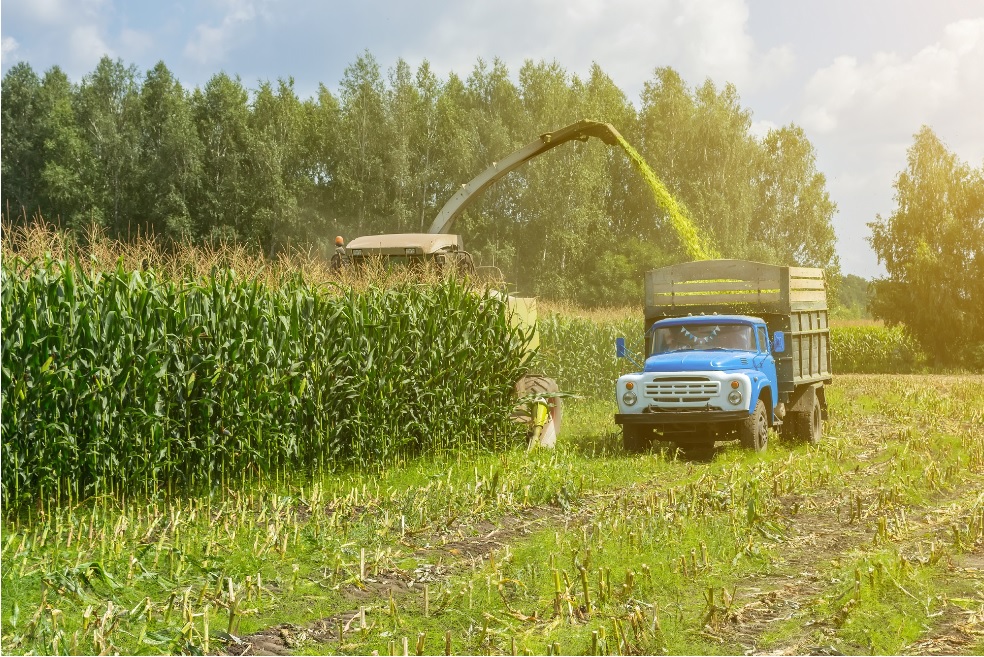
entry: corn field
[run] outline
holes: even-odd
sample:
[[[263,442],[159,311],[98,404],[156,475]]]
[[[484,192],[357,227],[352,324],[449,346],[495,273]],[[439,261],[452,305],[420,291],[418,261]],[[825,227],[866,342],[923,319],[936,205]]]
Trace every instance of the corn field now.
[[[926,366],[927,358],[917,341],[901,326],[888,327],[876,326],[847,326],[831,328],[831,355],[836,371],[854,373],[909,373],[918,372]]]
[[[620,316],[601,321],[591,318],[553,312],[541,314],[538,324],[540,339],[536,368],[555,378],[563,391],[600,399],[614,399],[614,385],[619,376],[629,371],[632,365],[626,361],[615,359],[614,338],[624,336],[639,354],[643,350],[641,342],[643,329],[642,312],[633,317]]]
[[[76,261],[41,260],[31,263],[6,257],[2,269],[3,352],[2,357],[2,493],[8,511],[38,500],[65,501],[102,493],[189,492],[237,481],[358,464],[383,464],[399,456],[461,447],[492,448],[522,438],[507,417],[514,403],[513,384],[524,369],[526,335],[509,324],[500,300],[451,279],[428,285],[370,286],[363,290],[310,285],[297,275],[272,286],[223,268],[203,277],[172,278],[123,268],[92,274]]]

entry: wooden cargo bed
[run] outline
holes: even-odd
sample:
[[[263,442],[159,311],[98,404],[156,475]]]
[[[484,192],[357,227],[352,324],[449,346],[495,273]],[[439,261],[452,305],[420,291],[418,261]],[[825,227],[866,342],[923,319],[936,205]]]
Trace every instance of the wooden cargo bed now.
[[[766,321],[770,332],[782,331],[787,339],[784,353],[775,354],[781,393],[790,393],[797,387],[807,384],[831,381],[828,315],[825,278],[823,269],[781,266],[738,260],[711,260],[685,263],[647,272],[645,290],[646,329],[660,319],[691,315],[735,314],[759,317]]]

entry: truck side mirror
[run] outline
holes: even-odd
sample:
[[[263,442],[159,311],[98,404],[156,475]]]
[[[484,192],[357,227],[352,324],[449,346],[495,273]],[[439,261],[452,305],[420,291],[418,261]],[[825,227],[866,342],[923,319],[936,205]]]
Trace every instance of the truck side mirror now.
[[[783,353],[785,350],[785,344],[784,333],[781,331],[776,331],[773,335],[773,343],[772,348],[773,352],[778,353]]]
[[[616,353],[616,357],[621,359],[627,357],[627,350],[625,344],[625,337],[617,337],[615,340]]]

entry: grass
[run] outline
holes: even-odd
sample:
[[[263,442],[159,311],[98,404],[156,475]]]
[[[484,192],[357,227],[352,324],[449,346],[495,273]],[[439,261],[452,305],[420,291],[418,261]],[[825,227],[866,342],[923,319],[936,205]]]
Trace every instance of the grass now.
[[[930,640],[951,640],[949,652],[973,652],[973,636],[962,634],[955,622],[984,603],[981,579],[960,567],[984,547],[984,512],[978,492],[984,473],[981,377],[840,376],[829,393],[833,414],[828,437],[818,448],[774,443],[763,457],[725,446],[710,463],[690,463],[669,454],[623,455],[618,448],[610,401],[570,401],[563,446],[552,452],[441,455],[407,460],[378,471],[290,481],[188,499],[102,498],[3,527],[3,650],[12,653],[96,652],[167,653],[221,648],[231,635],[287,643],[304,654],[402,653],[404,637],[409,651],[443,655],[449,637],[454,654],[572,653],[731,654],[751,648],[800,652],[828,644],[845,653],[899,653]]]
[[[418,455],[403,452],[356,469],[317,470],[301,462],[262,478],[236,469],[203,491],[126,487],[66,504],[41,503],[4,516],[0,545],[0,650],[12,654],[150,654],[292,650],[307,654],[551,654],[735,654],[755,651],[980,654],[984,615],[984,498],[984,379],[980,376],[838,375],[828,394],[832,414],[825,440],[815,448],[773,440],[764,456],[722,445],[711,462],[689,462],[670,451],[625,455],[613,416],[611,386],[622,364],[612,358],[611,337],[638,334],[638,320],[631,308],[596,314],[543,303],[541,364],[581,398],[568,401],[560,447],[553,451],[466,449],[452,441]],[[89,256],[95,270],[148,258],[138,252],[115,252],[96,240]],[[150,266],[174,273],[196,268],[210,256],[162,252]],[[25,234],[44,257],[64,246]],[[214,262],[224,267],[245,254],[217,251]],[[876,331],[878,344],[887,328],[846,326],[844,331]]]

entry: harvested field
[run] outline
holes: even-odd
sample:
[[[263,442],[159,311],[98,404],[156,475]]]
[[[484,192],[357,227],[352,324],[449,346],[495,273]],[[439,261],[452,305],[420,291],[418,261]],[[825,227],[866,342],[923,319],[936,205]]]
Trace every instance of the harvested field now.
[[[830,391],[832,415],[826,440],[816,448],[775,442],[763,457],[722,444],[711,463],[687,462],[672,454],[622,455],[607,402],[583,400],[570,404],[565,445],[554,452],[479,454],[417,459],[371,474],[341,475],[312,482],[284,482],[245,492],[229,489],[214,498],[97,501],[5,526],[3,545],[3,644],[5,652],[226,652],[234,654],[351,654],[420,652],[424,654],[544,654],[979,654],[984,647],[984,376],[838,376]]]

